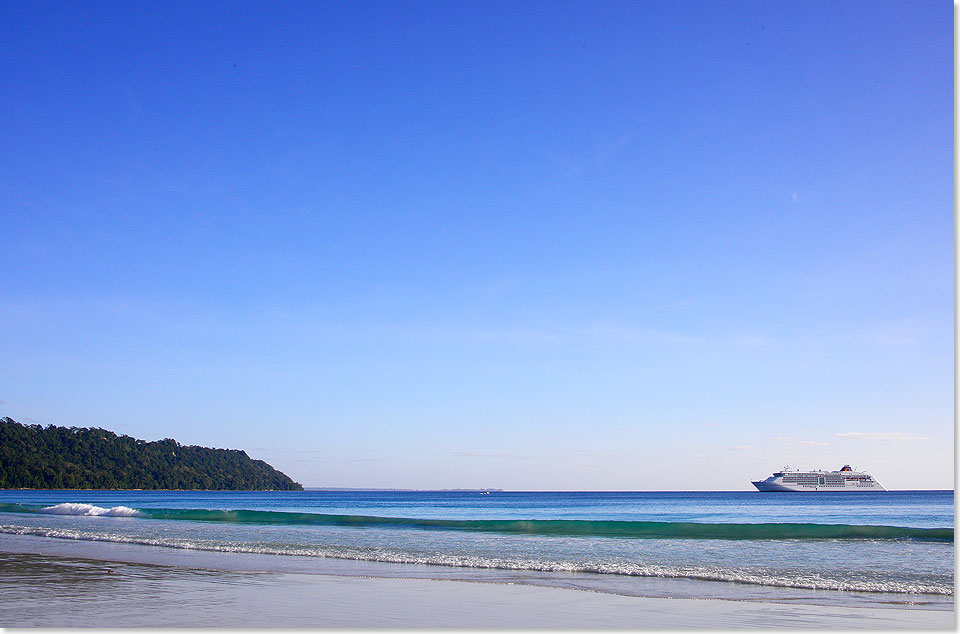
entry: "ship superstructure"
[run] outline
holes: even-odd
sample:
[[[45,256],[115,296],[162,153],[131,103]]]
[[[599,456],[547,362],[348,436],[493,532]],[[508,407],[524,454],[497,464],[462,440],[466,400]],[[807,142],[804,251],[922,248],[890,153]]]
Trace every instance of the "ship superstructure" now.
[[[764,480],[751,482],[760,492],[801,492],[834,491],[852,492],[863,491],[885,491],[884,487],[868,473],[853,470],[849,465],[844,465],[839,471],[824,471],[820,470],[802,471],[787,467]]]

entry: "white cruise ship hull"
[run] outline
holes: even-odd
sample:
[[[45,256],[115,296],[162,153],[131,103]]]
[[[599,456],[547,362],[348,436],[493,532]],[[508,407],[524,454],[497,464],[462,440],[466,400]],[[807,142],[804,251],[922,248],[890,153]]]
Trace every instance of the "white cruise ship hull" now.
[[[838,471],[807,471],[791,470],[787,467],[764,480],[751,482],[760,492],[848,492],[883,491],[887,490],[868,473],[855,471],[846,465]]]
[[[840,486],[787,484],[774,482],[762,481],[756,481],[751,483],[761,492],[828,492],[832,491],[845,492],[884,491],[887,490],[876,482],[874,486],[866,486],[850,485]]]

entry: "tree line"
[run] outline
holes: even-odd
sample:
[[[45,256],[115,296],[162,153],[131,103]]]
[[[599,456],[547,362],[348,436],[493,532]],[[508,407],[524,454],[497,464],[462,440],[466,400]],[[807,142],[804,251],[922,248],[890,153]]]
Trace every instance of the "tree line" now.
[[[263,461],[251,459],[244,451],[180,445],[174,438],[148,442],[102,429],[32,425],[25,425],[6,417],[0,419],[0,488],[79,489],[303,490],[301,485]]]

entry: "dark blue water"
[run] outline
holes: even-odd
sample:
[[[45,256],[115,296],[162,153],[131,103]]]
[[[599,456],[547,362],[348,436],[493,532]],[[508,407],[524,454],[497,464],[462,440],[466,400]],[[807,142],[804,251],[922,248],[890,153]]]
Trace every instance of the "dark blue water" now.
[[[418,492],[312,491],[292,492],[21,491],[0,491],[0,532],[66,540],[88,540],[211,551],[346,559],[482,569],[596,574],[622,585],[627,578],[669,578],[831,591],[951,596],[953,591],[953,491],[768,494],[753,492]]]

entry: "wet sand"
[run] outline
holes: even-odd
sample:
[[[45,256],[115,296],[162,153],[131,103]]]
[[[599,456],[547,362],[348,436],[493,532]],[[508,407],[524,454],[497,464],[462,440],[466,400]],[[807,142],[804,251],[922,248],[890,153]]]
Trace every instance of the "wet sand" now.
[[[186,567],[100,560],[31,553],[0,553],[0,627],[351,627],[578,628],[742,628],[746,627],[893,628],[954,628],[954,611],[889,608],[858,608],[751,601],[646,598],[555,588],[445,580],[380,578],[295,573],[192,569]]]

